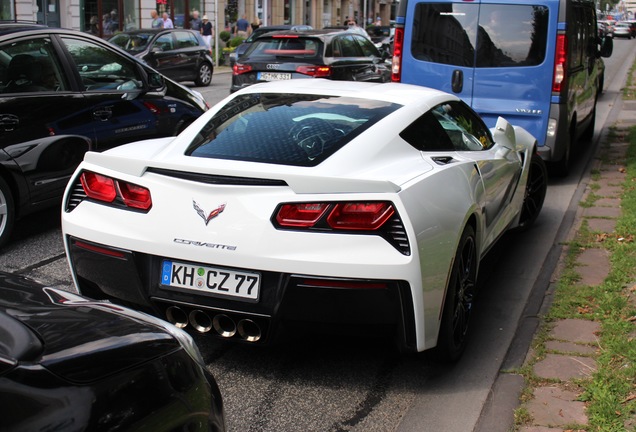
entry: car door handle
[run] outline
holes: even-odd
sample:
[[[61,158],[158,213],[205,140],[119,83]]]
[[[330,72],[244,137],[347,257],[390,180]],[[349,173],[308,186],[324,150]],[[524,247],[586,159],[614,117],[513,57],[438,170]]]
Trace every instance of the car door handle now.
[[[106,121],[112,117],[112,107],[108,106],[110,107],[102,107],[97,109],[93,111],[93,118],[96,120],[102,121]]]
[[[19,117],[15,115],[11,114],[0,114],[0,129],[6,132],[14,131],[19,125]]]
[[[461,70],[454,70],[452,76],[452,91],[455,93],[460,93],[463,89],[463,71]]]

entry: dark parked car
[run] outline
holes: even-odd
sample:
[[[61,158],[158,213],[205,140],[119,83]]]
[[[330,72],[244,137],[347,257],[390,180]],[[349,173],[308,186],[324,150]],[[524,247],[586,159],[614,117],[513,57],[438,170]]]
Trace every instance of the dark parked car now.
[[[145,62],[166,76],[177,81],[194,81],[197,86],[207,86],[211,83],[213,72],[213,60],[202,36],[196,31],[181,29],[145,29],[119,33],[108,40]]]
[[[230,66],[233,66],[237,58],[244,54],[255,39],[269,32],[278,31],[283,31],[287,30],[292,31],[299,31],[310,30],[313,28],[308,25],[273,25],[271,26],[262,26],[253,31],[247,39],[237,47],[235,51],[230,54]]]
[[[0,429],[4,431],[96,431],[132,430],[220,432],[226,430],[222,397],[214,378],[207,370],[199,352],[189,335],[170,324],[142,313],[107,302],[96,302],[66,291],[44,286],[22,277],[0,272],[0,398],[3,413]]]
[[[64,188],[70,176],[88,150],[100,151],[134,141],[176,135],[207,109],[207,104],[200,94],[170,80],[123,51],[103,40],[84,33],[27,24],[0,24],[0,247],[9,239],[15,219],[38,210],[60,204]]]
[[[311,30],[300,32],[277,32],[264,35],[255,40],[245,54],[239,58],[233,68],[231,92],[258,82],[286,80],[301,78],[324,78],[334,80],[365,81],[372,82],[390,82],[390,65],[370,40],[365,37],[349,31],[327,30]]]

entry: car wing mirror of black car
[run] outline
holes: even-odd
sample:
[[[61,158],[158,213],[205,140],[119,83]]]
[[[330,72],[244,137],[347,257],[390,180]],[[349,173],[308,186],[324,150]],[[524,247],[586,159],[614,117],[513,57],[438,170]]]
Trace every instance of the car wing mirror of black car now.
[[[124,91],[126,92],[122,96],[123,99],[128,100],[133,100],[135,99],[144,92],[144,86],[142,81],[136,80],[128,80],[117,86],[117,90]]]
[[[158,90],[162,89],[165,85],[165,81],[163,76],[160,74],[161,73],[148,71],[148,79],[149,89],[152,90]]]
[[[151,48],[150,53],[155,54],[155,53],[159,53],[163,52],[163,49],[159,46],[155,45]]]
[[[606,57],[606,58],[611,56],[613,52],[613,38],[608,37],[604,37],[601,39],[601,43],[600,56],[602,57]]]

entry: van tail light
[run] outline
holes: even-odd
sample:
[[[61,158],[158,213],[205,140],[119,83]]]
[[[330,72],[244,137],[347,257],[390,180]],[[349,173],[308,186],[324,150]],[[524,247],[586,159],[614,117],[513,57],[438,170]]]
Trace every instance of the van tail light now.
[[[306,75],[312,76],[315,78],[323,78],[331,76],[332,71],[330,66],[299,66],[296,68],[296,72]]]
[[[290,203],[281,205],[275,214],[274,221],[280,228],[299,228],[329,230],[374,231],[382,227],[395,213],[395,207],[389,202],[346,202],[342,203]]]
[[[567,77],[566,75],[567,71],[567,64],[568,42],[566,34],[558,34],[557,38],[554,71],[552,89],[553,92],[559,93],[565,84]]]
[[[233,67],[233,75],[240,75],[252,71],[252,67],[250,65],[246,65],[238,63],[235,63]]]
[[[401,72],[402,54],[404,42],[404,27],[395,27],[394,40],[393,55],[391,67],[391,80],[394,82],[401,82]]]
[[[150,192],[147,188],[99,174],[89,171],[84,171],[80,176],[80,181],[86,195],[89,198],[96,201],[139,210],[148,211],[152,205],[152,201]]]

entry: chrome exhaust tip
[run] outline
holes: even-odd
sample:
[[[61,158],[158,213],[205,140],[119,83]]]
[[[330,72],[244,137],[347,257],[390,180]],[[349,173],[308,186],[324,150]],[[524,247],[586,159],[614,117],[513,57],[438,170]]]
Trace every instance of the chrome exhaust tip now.
[[[169,306],[166,311],[166,317],[168,321],[176,327],[181,329],[186,327],[188,324],[188,316],[186,312],[180,308],[176,306]]]
[[[214,316],[212,320],[212,325],[215,331],[221,336],[227,338],[233,337],[236,333],[237,329],[235,322],[231,318],[223,314],[219,314]]]
[[[249,342],[256,342],[261,339],[262,334],[260,326],[255,322],[249,319],[243,319],[239,321],[237,328],[239,335],[245,340]]]
[[[212,319],[204,312],[200,310],[192,310],[189,315],[189,320],[193,327],[193,328],[202,333],[205,333],[211,330],[213,326]]]

